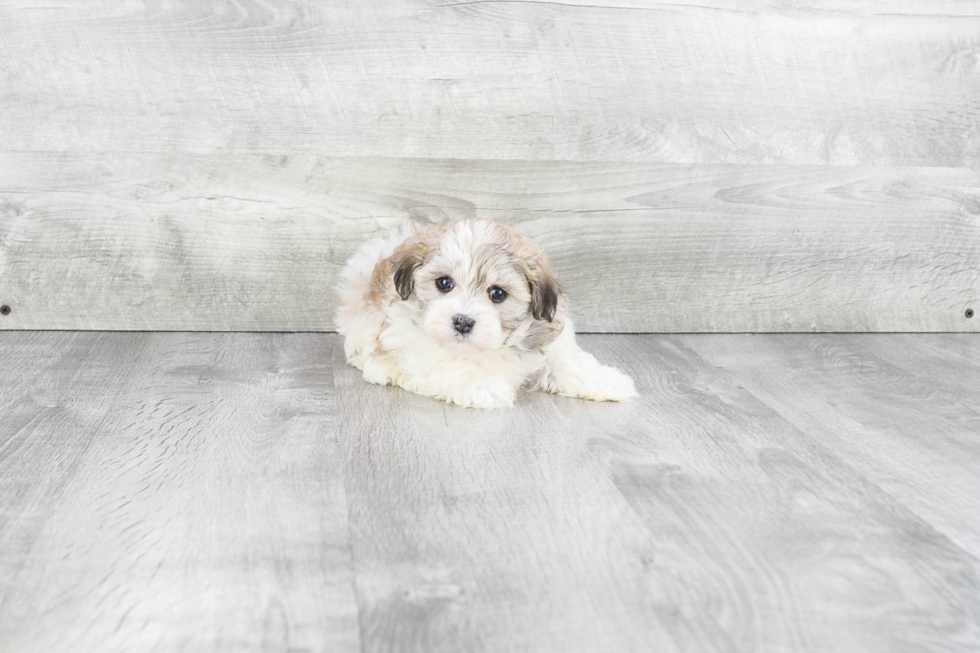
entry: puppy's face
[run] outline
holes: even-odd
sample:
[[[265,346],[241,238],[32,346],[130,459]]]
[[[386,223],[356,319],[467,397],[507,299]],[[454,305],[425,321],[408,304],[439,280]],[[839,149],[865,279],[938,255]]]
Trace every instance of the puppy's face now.
[[[555,312],[559,291],[557,282],[549,269],[544,255],[528,241],[508,227],[487,221],[476,220],[456,223],[444,229],[416,234],[397,249],[393,257],[395,286],[402,299],[407,299],[414,293],[419,306],[421,325],[425,332],[442,347],[464,353],[497,349],[503,346],[508,336],[528,318],[551,321]]]

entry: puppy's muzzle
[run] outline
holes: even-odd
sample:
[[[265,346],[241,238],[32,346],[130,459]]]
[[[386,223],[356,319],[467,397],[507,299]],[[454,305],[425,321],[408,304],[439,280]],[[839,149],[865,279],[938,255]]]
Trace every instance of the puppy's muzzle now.
[[[455,315],[453,323],[454,327],[457,332],[463,335],[469,334],[475,324],[475,320],[469,316],[461,315]]]

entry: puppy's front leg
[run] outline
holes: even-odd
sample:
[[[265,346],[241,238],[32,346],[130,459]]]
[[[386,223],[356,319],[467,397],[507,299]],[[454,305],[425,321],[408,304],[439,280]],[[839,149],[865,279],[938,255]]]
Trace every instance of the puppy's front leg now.
[[[385,353],[381,352],[375,352],[366,358],[362,368],[363,378],[370,383],[381,385],[385,385],[398,384],[400,372],[396,361]]]
[[[573,325],[569,319],[560,335],[546,350],[546,360],[540,376],[532,389],[539,389],[566,396],[576,397],[596,401],[626,401],[633,398],[637,395],[634,383],[631,378],[613,367],[603,365],[591,354],[582,350],[576,342]]]
[[[486,409],[505,408],[513,407],[517,389],[509,379],[501,375],[490,374],[469,379],[463,382],[458,390],[452,390],[448,393],[448,400],[465,407]]]

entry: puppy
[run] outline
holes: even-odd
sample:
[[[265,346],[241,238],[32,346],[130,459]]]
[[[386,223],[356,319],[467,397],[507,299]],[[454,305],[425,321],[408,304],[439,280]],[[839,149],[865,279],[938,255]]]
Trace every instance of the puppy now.
[[[543,251],[509,227],[479,218],[425,229],[411,225],[364,244],[343,267],[337,326],[345,341],[346,358],[371,384],[396,385],[409,391],[467,407],[490,409],[512,406],[520,387],[598,401],[625,401],[637,395],[632,380],[617,369],[603,365],[577,345],[573,325],[565,309],[565,297]]]

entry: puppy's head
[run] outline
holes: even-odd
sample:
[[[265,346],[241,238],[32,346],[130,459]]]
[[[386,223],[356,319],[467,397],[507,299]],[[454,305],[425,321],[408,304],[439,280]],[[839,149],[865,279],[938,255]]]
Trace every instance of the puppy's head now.
[[[420,232],[409,238],[396,249],[391,259],[395,287],[400,297],[405,301],[414,295],[418,302],[423,330],[443,347],[464,352],[497,349],[503,346],[508,336],[528,318],[552,322],[557,309],[560,288],[543,252],[511,228],[485,220],[466,220],[439,229]]]

